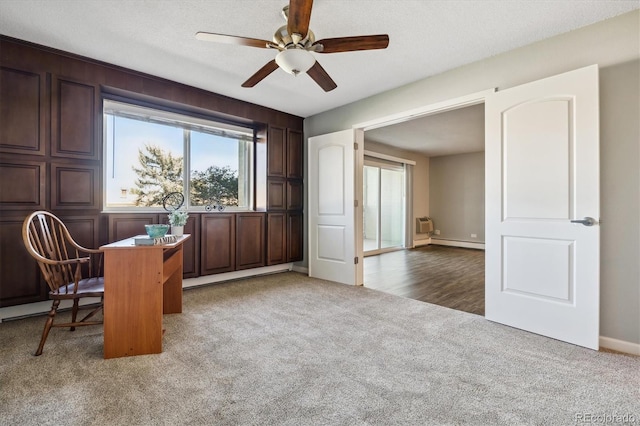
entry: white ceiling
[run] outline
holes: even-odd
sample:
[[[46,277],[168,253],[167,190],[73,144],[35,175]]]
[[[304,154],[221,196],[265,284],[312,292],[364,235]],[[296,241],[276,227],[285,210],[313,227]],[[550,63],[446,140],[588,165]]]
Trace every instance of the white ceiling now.
[[[431,157],[484,151],[484,104],[479,104],[424,117],[372,130],[365,131],[365,140],[385,144]]]
[[[639,8],[639,0],[415,0],[315,0],[309,26],[318,39],[333,37],[387,33],[390,37],[389,48],[382,50],[315,55],[337,84],[338,88],[326,94],[306,75],[295,77],[279,69],[253,88],[241,88],[240,84],[276,55],[276,51],[249,47],[202,42],[193,38],[197,31],[215,32],[269,40],[278,27],[285,25],[280,13],[287,0],[0,0],[0,33],[6,35],[126,67],[304,117],[312,115],[469,63]]]

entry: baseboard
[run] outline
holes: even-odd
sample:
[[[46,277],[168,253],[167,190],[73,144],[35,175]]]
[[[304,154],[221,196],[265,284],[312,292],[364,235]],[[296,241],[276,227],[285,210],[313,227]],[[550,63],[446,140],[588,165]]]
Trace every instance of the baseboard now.
[[[39,315],[48,313],[51,309],[52,304],[51,300],[32,303],[12,306],[0,308],[0,322],[1,324],[4,320],[17,319],[25,317]],[[58,309],[59,311],[70,310],[72,307],[72,301],[68,300],[62,300]],[[100,303],[100,298],[87,298],[81,300],[80,304],[81,306],[94,304],[96,303]]]
[[[431,238],[427,238],[427,239],[414,240],[413,243],[413,248],[427,245],[431,244]]]
[[[290,271],[293,267],[293,263],[285,263],[287,264],[282,264],[230,272],[185,279],[183,281],[183,288],[195,287],[219,282],[228,281],[255,276],[275,273],[279,272]]]
[[[616,339],[602,336],[599,336],[599,346],[604,348],[634,355],[640,355],[640,344]]]
[[[479,243],[464,241],[447,240],[431,238],[431,244],[438,245],[458,247],[467,248],[478,249],[485,250],[485,243]]]
[[[308,267],[298,266],[294,264],[291,270],[295,272],[302,273],[306,275],[310,274],[309,273]]]

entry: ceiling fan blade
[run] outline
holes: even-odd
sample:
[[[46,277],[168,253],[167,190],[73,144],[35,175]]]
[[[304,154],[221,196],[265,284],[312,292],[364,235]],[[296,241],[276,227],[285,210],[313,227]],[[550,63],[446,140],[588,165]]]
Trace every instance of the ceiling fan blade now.
[[[266,64],[247,80],[240,86],[247,88],[253,87],[278,68],[275,58]]]
[[[295,34],[300,34],[303,38],[307,36],[309,29],[309,25],[311,14],[313,0],[290,0],[288,13],[287,30],[290,35]]]
[[[334,82],[322,66],[316,61],[314,65],[306,72],[325,92],[329,92],[337,87],[336,83]]]
[[[204,32],[197,32],[195,37],[199,40],[215,42],[228,44],[239,45],[262,48],[267,48],[274,43],[264,40],[244,37],[221,34],[212,33]]]
[[[358,36],[349,37],[329,38],[320,40],[315,42],[313,46],[321,45],[324,47],[320,50],[317,50],[318,53],[334,53],[352,51],[363,50],[384,49],[388,47],[389,41],[389,36],[385,34],[380,35]]]

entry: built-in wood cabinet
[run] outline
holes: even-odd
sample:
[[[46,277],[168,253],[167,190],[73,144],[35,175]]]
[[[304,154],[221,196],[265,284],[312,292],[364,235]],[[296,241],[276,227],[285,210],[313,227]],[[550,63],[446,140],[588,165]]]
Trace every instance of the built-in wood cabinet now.
[[[286,151],[287,163],[286,177],[290,179],[303,179],[303,148],[302,133],[291,129],[287,129],[287,142]]]
[[[21,233],[22,220],[31,212],[42,209],[52,211],[66,223],[75,239],[86,247],[95,248],[108,243],[144,233],[144,224],[166,223],[166,213],[103,213],[103,132],[102,103],[104,97],[133,100],[255,127],[257,132],[256,153],[256,205],[259,212],[191,213],[184,232],[192,235],[184,244],[184,278],[288,262],[301,257],[302,233],[297,230],[302,221],[303,165],[302,118],[142,73],[0,35],[0,307],[46,300],[48,291],[36,263],[24,249]]]
[[[217,213],[201,214],[201,258],[200,263],[201,267],[200,274],[205,275],[234,271],[236,259],[236,227],[235,214]]]
[[[303,216],[302,212],[289,212],[287,215],[287,262],[293,262],[303,260]]]
[[[274,126],[269,127],[268,141],[267,162],[267,176],[285,178],[287,175],[286,164],[287,166],[287,133],[286,129]]]
[[[302,212],[303,208],[303,141],[302,132],[292,129],[286,129],[270,126],[269,131],[267,178],[267,210],[269,214],[267,218],[267,257],[266,261],[268,265],[302,260],[303,232]]]
[[[236,270],[246,269],[265,266],[265,213],[236,213]]]
[[[287,214],[283,212],[276,213],[267,213],[267,242],[266,265],[273,265],[287,262],[287,243],[286,239],[287,235],[286,229],[287,225]]]

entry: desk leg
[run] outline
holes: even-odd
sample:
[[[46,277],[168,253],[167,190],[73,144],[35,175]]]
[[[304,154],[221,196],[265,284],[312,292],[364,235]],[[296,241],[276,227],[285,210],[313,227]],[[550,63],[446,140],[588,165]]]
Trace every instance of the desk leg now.
[[[139,250],[118,249],[105,251],[104,338],[104,358],[109,358],[157,353],[162,353],[163,265],[162,250],[143,249]]]

